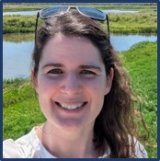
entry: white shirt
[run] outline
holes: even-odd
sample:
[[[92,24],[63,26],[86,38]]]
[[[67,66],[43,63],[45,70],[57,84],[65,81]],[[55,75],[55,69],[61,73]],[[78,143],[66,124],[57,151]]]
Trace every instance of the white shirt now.
[[[3,157],[6,158],[56,158],[56,156],[54,156],[48,152],[46,148],[42,145],[36,133],[35,126],[29,133],[23,136],[16,140],[8,139],[4,141],[3,142]],[[138,159],[139,158],[146,158],[148,157],[146,152],[142,144],[140,144],[137,140],[135,147],[135,153]],[[110,152],[110,150],[107,150],[103,156],[99,156],[99,158],[106,158],[109,156]]]

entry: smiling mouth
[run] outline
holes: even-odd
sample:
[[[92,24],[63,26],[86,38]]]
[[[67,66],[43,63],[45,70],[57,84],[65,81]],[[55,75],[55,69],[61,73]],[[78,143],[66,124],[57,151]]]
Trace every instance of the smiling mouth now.
[[[67,110],[74,110],[79,109],[83,107],[88,103],[86,102],[74,104],[69,104],[65,103],[55,102],[55,103],[57,106]]]

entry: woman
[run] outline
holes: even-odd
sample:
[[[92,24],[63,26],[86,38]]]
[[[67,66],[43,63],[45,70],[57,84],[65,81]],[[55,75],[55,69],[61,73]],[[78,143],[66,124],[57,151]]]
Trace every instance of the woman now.
[[[9,139],[3,142],[3,156],[7,158],[53,158],[57,157],[64,158],[110,158],[146,158],[147,154],[143,146],[135,139],[134,134],[133,111],[132,106],[131,91],[128,79],[125,71],[122,66],[118,57],[113,50],[112,46],[109,39],[109,33],[106,34],[102,29],[100,24],[95,20],[104,20],[104,14],[99,10],[87,8],[66,7],[54,7],[42,10],[38,15],[43,18],[45,23],[38,28],[36,23],[35,42],[35,46],[33,54],[33,58],[32,81],[37,94],[41,109],[46,119],[45,123],[32,129],[29,133],[16,140]]]

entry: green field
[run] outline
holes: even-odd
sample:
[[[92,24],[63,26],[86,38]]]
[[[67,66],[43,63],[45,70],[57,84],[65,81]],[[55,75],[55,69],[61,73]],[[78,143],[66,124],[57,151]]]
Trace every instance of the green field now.
[[[147,42],[143,42],[138,44],[134,46],[129,50],[119,54],[123,62],[125,67],[126,67],[131,78],[132,85],[135,92],[139,99],[139,100],[136,104],[135,109],[137,112],[136,116],[139,127],[138,134],[141,141],[145,146],[147,151],[150,158],[156,158],[157,156],[157,113],[156,115],[157,109],[157,47],[156,43]],[[35,93],[31,86],[30,80],[17,79],[15,80],[5,80],[3,83],[3,139],[11,138],[15,139],[26,133],[34,126],[44,121],[45,120],[40,111],[39,108]],[[142,115],[149,133],[149,138],[147,135],[147,131],[142,127],[141,118],[141,113]]]
[[[145,13],[125,14],[110,14],[109,17],[110,27],[110,31],[113,33],[157,33],[157,17],[155,12],[150,12],[152,13]],[[15,15],[13,16],[4,16],[3,23],[3,32],[4,34],[9,33],[23,33],[34,32],[35,28],[35,24],[36,18],[35,16],[21,16]],[[107,27],[105,23],[104,22],[104,27]]]

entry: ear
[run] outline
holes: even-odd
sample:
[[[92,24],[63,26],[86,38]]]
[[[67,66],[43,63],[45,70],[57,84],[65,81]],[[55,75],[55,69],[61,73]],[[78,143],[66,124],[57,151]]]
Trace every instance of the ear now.
[[[105,95],[109,93],[111,89],[112,85],[112,83],[114,75],[114,69],[112,68],[110,68],[110,71],[108,75],[107,74],[106,85]]]
[[[32,81],[32,85],[36,92],[37,92],[37,90],[38,84],[36,75],[34,69],[32,69],[31,77]]]

